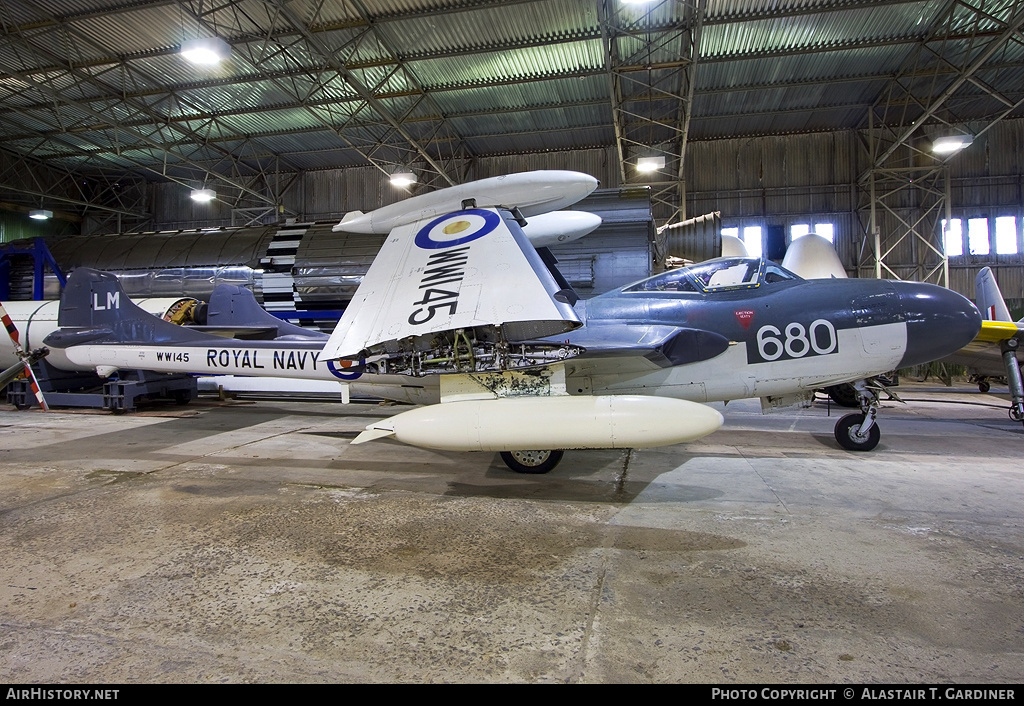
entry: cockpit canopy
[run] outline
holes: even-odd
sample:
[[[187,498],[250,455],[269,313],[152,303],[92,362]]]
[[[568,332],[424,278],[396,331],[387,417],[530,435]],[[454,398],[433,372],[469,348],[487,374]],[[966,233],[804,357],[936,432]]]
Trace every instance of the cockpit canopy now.
[[[623,292],[682,292],[705,293],[756,288],[766,284],[785,281],[800,280],[798,276],[770,261],[754,258],[730,257],[711,260],[687,267],[659,274],[625,288]]]

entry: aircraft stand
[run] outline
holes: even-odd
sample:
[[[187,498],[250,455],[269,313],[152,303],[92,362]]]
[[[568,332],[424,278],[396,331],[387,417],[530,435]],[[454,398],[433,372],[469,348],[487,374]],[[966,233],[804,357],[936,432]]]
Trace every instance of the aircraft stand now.
[[[172,399],[178,404],[186,404],[197,395],[197,379],[187,375],[171,375],[139,370],[120,370],[116,379],[104,379],[95,375],[68,373],[56,369],[42,361],[36,368],[40,387],[49,406],[105,409],[117,414],[134,411],[141,400],[150,399]],[[19,409],[26,409],[37,402],[27,379],[12,381],[7,388],[7,402],[15,405]]]

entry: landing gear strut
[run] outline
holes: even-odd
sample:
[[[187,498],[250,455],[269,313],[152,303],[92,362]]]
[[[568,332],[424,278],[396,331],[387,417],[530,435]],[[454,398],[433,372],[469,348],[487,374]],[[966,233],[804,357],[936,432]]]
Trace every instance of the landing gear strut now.
[[[1019,342],[1015,337],[1001,343],[1001,352],[1005,368],[1007,372],[1007,380],[1011,397],[1011,405],[1009,411],[1009,416],[1013,421],[1024,422],[1024,385],[1022,381],[1021,370],[1016,357],[1016,351],[1019,346]]]
[[[836,440],[843,448],[853,451],[870,451],[876,447],[880,439],[880,431],[876,424],[876,418],[879,401],[877,392],[868,386],[867,381],[862,379],[852,383],[861,406],[861,413],[850,414],[843,417],[836,423],[834,431]]]
[[[500,455],[504,463],[512,470],[518,473],[533,474],[542,474],[548,472],[558,465],[565,453],[561,450],[529,450],[527,451],[519,451],[501,452]]]

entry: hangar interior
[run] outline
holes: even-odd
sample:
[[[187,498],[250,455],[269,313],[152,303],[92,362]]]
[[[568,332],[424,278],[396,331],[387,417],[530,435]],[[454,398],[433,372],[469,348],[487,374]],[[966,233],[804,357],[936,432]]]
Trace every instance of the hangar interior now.
[[[743,399],[723,408],[727,428],[696,443],[664,450],[583,452],[549,477],[514,477],[489,455],[344,443],[390,411],[364,405],[340,417],[335,403],[221,401],[195,410],[98,417],[2,412],[0,548],[6,557],[0,601],[4,677],[13,682],[510,681],[591,682],[1015,682],[1024,667],[1022,493],[1019,481],[1020,424],[1006,420],[1005,406],[958,396],[956,412],[928,387],[909,387],[909,405],[883,404],[893,424],[879,455],[863,459],[835,447],[825,406],[767,417]],[[272,310],[284,286],[295,308],[332,312],[343,304],[382,238],[330,235],[339,218],[466,181],[537,169],[571,169],[600,179],[601,189],[580,207],[607,214],[605,229],[558,253],[568,278],[584,297],[647,275],[666,254],[703,260],[730,234],[774,257],[807,231],[829,236],[850,276],[938,283],[972,298],[977,270],[991,266],[1016,317],[1024,303],[1024,5],[1018,0],[6,0],[0,8],[0,249],[42,238],[61,267],[104,265],[147,294],[176,295],[182,282],[245,284]],[[0,265],[11,299],[30,299],[24,255],[11,249]],[[703,236],[667,253],[660,232],[689,223]],[[294,263],[270,262],[273,243],[302,230]],[[193,64],[185,49],[222,53],[216,63]],[[396,172],[416,178],[403,188],[389,182]],[[57,281],[48,276],[43,296],[56,297]],[[960,149],[935,150],[952,137]]]
[[[333,220],[353,209],[367,211],[408,195],[387,181],[395,170],[416,174],[413,192],[529,169],[574,169],[597,177],[605,189],[647,187],[657,227],[718,211],[723,227],[776,251],[803,229],[828,226],[849,273],[939,282],[970,296],[976,267],[991,264],[1009,297],[1020,297],[1022,134],[1022,47],[1019,4],[1012,0],[820,1],[699,0],[695,2],[527,1],[282,3],[256,0],[219,2],[8,2],[2,46],[4,115],[0,123],[0,188],[3,192],[3,241],[34,235],[122,233]],[[210,42],[230,56],[218,64],[195,65],[183,58],[182,46]],[[969,135],[974,144],[951,155],[931,151],[936,138]],[[199,204],[189,194],[204,187],[217,193],[213,201]],[[42,226],[25,218],[33,209],[53,212]],[[638,160],[654,158],[655,172],[637,172]]]

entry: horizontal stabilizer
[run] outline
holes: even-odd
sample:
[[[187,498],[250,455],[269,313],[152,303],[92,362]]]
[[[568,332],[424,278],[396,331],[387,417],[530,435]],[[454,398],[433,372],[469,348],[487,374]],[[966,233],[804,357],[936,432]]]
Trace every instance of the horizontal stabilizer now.
[[[213,289],[207,309],[205,324],[209,327],[205,332],[215,335],[229,336],[231,331],[235,332],[234,338],[250,340],[266,340],[288,337],[295,341],[295,337],[326,340],[328,336],[318,331],[309,330],[284,321],[269,313],[259,303],[250,289],[237,285],[222,284]],[[224,333],[217,333],[216,328],[222,329]]]
[[[220,338],[246,340],[272,340],[277,338],[277,328],[262,326],[215,326],[189,325],[189,330],[199,332]]]

